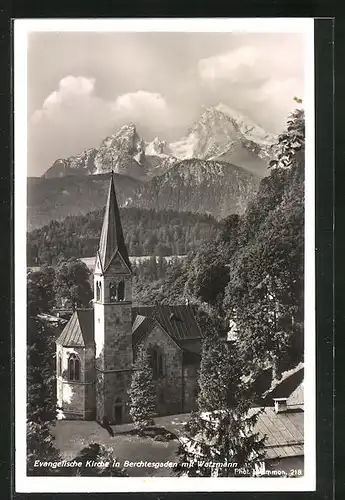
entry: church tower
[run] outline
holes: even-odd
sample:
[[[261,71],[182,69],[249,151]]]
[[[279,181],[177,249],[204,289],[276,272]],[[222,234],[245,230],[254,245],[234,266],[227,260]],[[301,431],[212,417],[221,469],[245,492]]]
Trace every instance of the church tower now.
[[[96,419],[101,422],[105,416],[111,423],[120,423],[128,421],[127,391],[130,384],[133,359],[132,346],[132,275],[130,262],[125,244],[112,174],[110,182],[101,235],[96,260],[94,275],[94,317],[96,388]]]

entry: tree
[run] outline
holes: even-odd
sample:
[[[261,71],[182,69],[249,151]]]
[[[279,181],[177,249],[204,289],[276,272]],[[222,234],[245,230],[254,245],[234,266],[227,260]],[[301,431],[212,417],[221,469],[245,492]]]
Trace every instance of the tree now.
[[[56,417],[56,389],[55,366],[55,340],[58,333],[56,327],[50,327],[36,318],[28,318],[27,359],[27,419],[32,422],[42,423],[54,421]]]
[[[50,432],[49,426],[47,422],[38,422],[28,421],[27,426],[27,473],[29,476],[42,475],[42,468],[34,466],[35,460],[39,460],[41,462],[48,461],[55,462],[59,462],[61,458],[60,454],[56,448],[54,443],[54,439]],[[59,474],[61,470],[53,467],[51,468],[45,468],[44,472],[54,475]]]
[[[237,214],[231,214],[221,222],[220,235],[220,240],[226,243],[236,246],[239,230],[240,216]]]
[[[192,296],[204,302],[214,305],[222,301],[224,290],[229,280],[229,272],[224,258],[225,256],[222,246],[218,241],[213,242],[205,242],[198,251],[194,252],[193,256],[189,263],[188,270],[188,274],[186,278],[185,290],[187,294]]]
[[[43,312],[47,313],[53,308],[54,302],[53,284],[54,282],[54,269],[49,266],[43,266],[39,271],[29,271],[27,277],[27,311],[29,318]]]
[[[38,318],[28,317],[27,330],[27,471],[28,475],[42,475],[42,468],[34,466],[35,460],[55,462],[61,460],[60,454],[55,447],[53,437],[50,431],[56,417],[56,389],[55,366],[55,339],[58,333],[56,327],[49,326]],[[49,468],[49,474],[59,474],[59,469]]]
[[[81,260],[74,258],[72,258],[67,261],[60,262],[57,266],[55,275],[54,286],[54,291],[56,298],[57,305],[70,309],[77,307],[87,307],[93,296],[89,279],[90,279],[90,272],[86,265]]]
[[[230,279],[225,292],[223,306],[229,317],[235,315],[238,332],[238,350],[244,361],[248,371],[271,363],[274,377],[279,377],[279,372],[303,360],[303,300],[304,278],[304,118],[302,110],[296,110],[289,119],[286,133],[280,135],[276,161],[271,162],[271,174],[261,184],[257,197],[244,216],[241,245],[230,261],[229,269]]]
[[[153,418],[155,413],[156,396],[152,370],[150,364],[150,359],[147,352],[143,349],[140,349],[135,362],[131,385],[129,390],[130,406],[130,414],[137,429],[141,432],[147,427],[154,424]]]
[[[72,475],[83,476],[101,476],[120,477],[124,477],[128,475],[124,469],[117,465],[118,461],[115,456],[112,448],[108,448],[102,444],[96,443],[92,443],[82,449],[74,459],[74,460],[83,464],[81,468],[76,468],[72,471]],[[100,465],[92,467],[86,466],[87,461],[93,461],[98,463]]]
[[[236,353],[230,345],[223,340],[208,337],[204,338],[199,380],[198,410],[192,414],[186,428],[192,442],[196,444],[197,451],[189,446],[190,441],[182,442],[178,450],[179,464],[176,470],[177,474],[186,473],[190,476],[210,476],[214,474],[221,476],[229,476],[236,473],[231,465],[236,463],[236,469],[242,469],[242,474],[246,476],[254,475],[256,467],[262,462],[264,455],[264,437],[260,438],[254,427],[259,415],[259,411],[252,411],[249,389],[241,380],[241,366],[238,361]],[[228,467],[214,468],[209,466],[210,462],[229,465]],[[183,467],[182,463],[190,463],[190,468]]]

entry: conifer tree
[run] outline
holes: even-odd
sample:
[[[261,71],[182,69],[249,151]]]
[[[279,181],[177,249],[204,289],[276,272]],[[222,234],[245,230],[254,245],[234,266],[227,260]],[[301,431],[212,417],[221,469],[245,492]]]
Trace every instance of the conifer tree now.
[[[156,401],[155,386],[153,379],[153,375],[148,354],[144,349],[140,349],[135,362],[131,385],[129,390],[130,406],[130,414],[134,423],[136,428],[141,432],[147,427],[154,424],[155,405]]]
[[[256,410],[251,410],[251,398],[248,389],[241,380],[241,368],[238,363],[233,346],[223,340],[207,337],[204,341],[200,371],[199,382],[200,390],[198,398],[198,410],[192,414],[186,428],[188,435],[187,439],[182,441],[178,451],[180,459],[176,472],[190,476],[253,476],[264,458],[264,437],[260,437],[254,428],[260,412]],[[182,463],[191,465],[187,468]]]

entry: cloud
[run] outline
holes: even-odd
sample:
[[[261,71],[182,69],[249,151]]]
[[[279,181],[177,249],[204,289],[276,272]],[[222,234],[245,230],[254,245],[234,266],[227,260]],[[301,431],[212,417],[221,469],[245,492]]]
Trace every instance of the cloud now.
[[[76,77],[70,75],[60,80],[58,90],[54,91],[44,100],[42,108],[38,110],[36,110],[32,116],[32,120],[34,123],[38,123],[46,118],[54,117],[54,115],[64,108],[73,107],[76,103],[82,101],[82,105],[88,104],[86,102],[92,100],[95,86],[95,78],[88,78],[81,76]]]
[[[286,121],[287,116],[294,106],[293,99],[295,95],[303,98],[303,60],[298,40],[285,39],[279,43],[274,43],[274,39],[266,40],[262,39],[255,42],[251,40],[249,45],[242,45],[232,50],[199,60],[197,67],[199,79],[204,91],[211,102],[217,102],[221,100],[230,106],[243,112],[272,132],[280,132]]]
[[[257,59],[258,55],[254,48],[246,46],[248,47],[241,47],[232,51],[205,59],[201,59],[198,63],[198,70],[201,78],[206,81],[213,81],[219,79],[226,79],[232,81],[237,81],[243,79],[246,69],[254,66]]]
[[[304,73],[304,36],[296,34],[236,33],[76,33],[34,33],[28,54],[28,97],[29,117],[28,170],[35,175],[40,175],[58,158],[77,154],[87,148],[97,147],[105,137],[115,132],[123,123],[134,122],[140,135],[148,141],[157,136],[169,141],[178,140],[199,117],[203,106],[216,105],[220,102],[240,111],[269,131],[280,132],[294,104],[293,96],[303,97]]]
[[[302,90],[296,79],[292,78],[284,79],[286,80],[271,78],[273,79],[268,80],[253,93],[252,98],[259,102],[269,100],[273,102],[271,103],[277,104],[281,98],[282,95],[294,95],[296,89]],[[300,95],[300,92],[297,93]]]
[[[153,131],[156,135],[160,134],[162,124],[169,122],[171,110],[161,94],[142,90],[123,94],[112,100],[104,99],[96,95],[96,78],[69,75],[61,79],[57,89],[52,92],[45,98],[41,108],[35,111],[31,117],[31,122],[29,140],[29,157],[35,170],[42,173],[58,158],[77,154],[85,149],[98,146],[105,136],[115,132],[124,123],[133,122],[140,128]]]
[[[136,92],[128,93],[118,96],[112,106],[114,113],[120,121],[127,120],[128,119],[144,126],[150,122],[155,122],[164,123],[170,111],[168,106],[164,98],[161,94],[140,90]]]

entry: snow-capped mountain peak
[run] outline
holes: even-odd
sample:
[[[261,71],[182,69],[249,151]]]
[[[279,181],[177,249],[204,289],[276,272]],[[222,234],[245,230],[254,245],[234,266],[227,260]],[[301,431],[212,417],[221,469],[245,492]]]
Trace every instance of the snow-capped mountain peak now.
[[[221,103],[216,106],[213,109],[231,119],[236,121],[240,131],[245,137],[256,142],[270,146],[276,142],[276,138],[274,135],[267,132],[260,126],[256,124],[249,118],[240,112]]]
[[[122,126],[114,133],[105,138],[98,149],[87,150],[77,156],[66,158],[54,163],[52,167],[46,172],[47,177],[76,174],[104,174],[110,170],[139,179],[147,179],[161,175],[181,160],[195,159],[228,162],[242,167],[262,177],[267,174],[267,165],[272,156],[277,138],[266,131],[242,113],[221,103],[217,105],[205,108],[199,118],[192,126],[186,135],[178,140],[169,144],[158,137],[149,142],[145,142],[138,134],[135,124],[130,122]]]
[[[158,156],[166,158],[169,154],[167,142],[156,137],[153,141],[149,142],[146,142],[145,147],[145,154],[149,156]]]
[[[120,143],[122,146],[127,144],[129,148],[134,146],[140,139],[137,133],[136,128],[134,124],[130,122],[130,123],[124,125],[115,133],[105,138],[101,143],[100,147],[118,147]]]
[[[236,165],[245,166],[252,171],[265,170],[264,160],[270,156],[270,150],[276,142],[276,138],[240,112],[234,110],[223,104],[219,104],[205,109],[184,138],[169,145],[173,155],[181,159],[196,158],[208,160],[217,160],[228,161]]]

